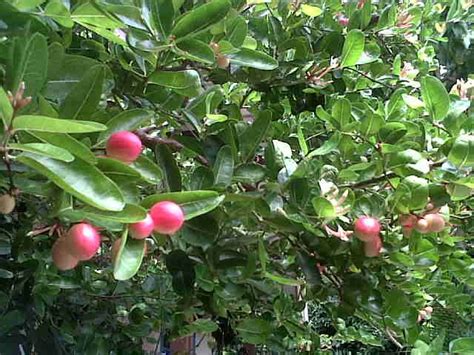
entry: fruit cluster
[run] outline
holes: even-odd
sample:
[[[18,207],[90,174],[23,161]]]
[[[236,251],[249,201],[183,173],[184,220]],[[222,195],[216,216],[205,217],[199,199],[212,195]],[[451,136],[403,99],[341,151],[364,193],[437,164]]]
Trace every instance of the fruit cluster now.
[[[381,229],[381,225],[378,219],[372,217],[364,216],[359,218],[355,221],[354,228],[354,233],[357,238],[364,242],[364,252],[367,257],[374,257],[379,255],[382,248],[382,240],[380,236]]]
[[[399,220],[402,227],[403,233],[406,236],[410,236],[413,230],[423,234],[432,233],[437,233],[442,231],[445,227],[446,223],[443,217],[438,213],[427,213],[420,217],[412,214],[408,215],[404,215],[400,216]]]
[[[73,269],[80,261],[89,260],[96,254],[100,247],[101,237],[96,228],[88,223],[80,223],[71,227],[65,236],[58,239],[53,246],[52,251],[53,262],[59,270],[66,270]],[[148,212],[144,220],[129,225],[129,235],[135,239],[144,239],[150,236],[154,232],[162,234],[173,234],[180,230],[184,222],[184,212],[179,205],[171,201],[160,201],[152,206]],[[128,164],[134,162],[138,157],[142,150],[142,144],[139,138],[135,134],[125,131],[121,131],[111,135],[106,145],[107,156],[114,158]],[[117,254],[121,243],[119,239],[116,240],[112,249],[113,258]]]

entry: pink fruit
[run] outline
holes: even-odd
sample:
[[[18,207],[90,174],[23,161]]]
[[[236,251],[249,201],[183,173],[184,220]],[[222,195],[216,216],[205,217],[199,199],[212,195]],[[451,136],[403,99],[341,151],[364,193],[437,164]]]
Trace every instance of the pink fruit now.
[[[354,225],[354,232],[357,238],[363,241],[368,241],[379,236],[381,230],[381,226],[379,221],[375,218],[366,216],[364,216],[357,219]]]
[[[441,232],[445,227],[445,222],[444,218],[440,215],[436,213],[434,214],[428,214],[424,216],[424,218],[428,223],[428,230],[431,232]]]
[[[59,270],[64,271],[72,269],[76,267],[79,261],[78,259],[73,256],[68,252],[66,243],[64,238],[62,238],[57,240],[54,244],[52,248],[52,258],[55,265]]]
[[[184,213],[180,206],[173,202],[169,201],[164,201],[156,203],[151,209],[150,214],[155,226],[154,230],[159,233],[164,234],[172,234],[178,231],[182,226],[184,222]]]
[[[415,215],[402,215],[399,217],[399,221],[402,227],[410,228],[414,228],[417,223],[418,219]]]
[[[142,221],[135,223],[129,225],[129,231],[131,236],[135,239],[142,239],[146,238],[152,234],[154,227],[154,223],[152,218],[151,218],[150,214],[147,213],[146,218]]]
[[[429,232],[429,225],[428,221],[424,218],[420,218],[422,219],[419,219],[414,229],[420,233],[424,234]]]
[[[100,247],[101,238],[99,234],[95,228],[91,225],[87,223],[80,223],[71,227],[67,235],[66,239],[66,243],[67,249],[71,255],[80,260],[88,260],[92,258],[97,252]]]
[[[380,237],[376,236],[369,241],[364,243],[364,250],[365,256],[370,257],[375,257],[380,255],[381,247],[382,249],[382,241]]]
[[[133,133],[126,131],[121,131],[115,133],[111,135],[107,142],[106,147],[106,151],[108,156],[126,163],[130,163],[136,160],[141,153],[142,149],[142,145],[141,141],[138,136]]]
[[[348,26],[349,22],[349,20],[346,16],[342,15],[338,17],[338,22],[340,25],[345,27]]]

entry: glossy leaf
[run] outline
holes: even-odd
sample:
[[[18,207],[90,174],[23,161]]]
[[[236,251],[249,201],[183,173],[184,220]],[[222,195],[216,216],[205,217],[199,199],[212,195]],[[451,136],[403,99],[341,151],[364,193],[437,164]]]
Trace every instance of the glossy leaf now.
[[[235,329],[244,342],[252,344],[257,344],[264,343],[270,335],[272,331],[271,324],[267,321],[263,319],[248,318],[238,323]]]
[[[58,160],[66,162],[70,162],[74,160],[74,156],[66,150],[56,146],[44,143],[30,143],[22,144],[10,143],[8,146],[9,149],[19,150],[21,151],[34,153],[48,157]]]
[[[187,36],[194,35],[207,28],[213,24],[221,20],[226,16],[232,6],[228,0],[213,0],[210,2],[200,6],[188,13],[178,20],[171,32],[177,39],[183,38]]]
[[[128,230],[125,230],[122,236],[121,245],[116,257],[114,265],[114,279],[122,281],[127,280],[133,277],[138,271],[142,262],[145,252],[146,245],[145,240],[138,240],[131,238],[127,238]]]
[[[234,173],[233,180],[244,183],[253,184],[258,182],[264,180],[267,173],[266,169],[262,166],[257,164],[250,163],[241,165],[236,168]]]
[[[160,33],[163,38],[166,38],[169,34],[171,30],[173,22],[174,14],[174,9],[172,1],[164,0],[143,0],[142,3],[142,16],[149,27]]]
[[[26,165],[36,170],[41,174],[48,178],[58,186],[74,196],[90,205],[102,210],[117,211],[121,211],[125,205],[122,194],[114,182],[109,179],[95,167],[79,159],[75,159],[73,162],[67,163],[41,156],[26,153],[16,159]]]
[[[201,87],[200,77],[197,71],[193,70],[185,70],[183,71],[161,71],[153,73],[150,77],[148,81],[150,84],[154,84],[169,88],[184,96],[194,96],[198,95]]]
[[[272,113],[269,111],[262,111],[259,115],[255,122],[244,131],[240,137],[240,147],[242,159],[244,161],[248,161],[253,158],[256,150],[261,142],[265,137],[270,126],[272,117]]]
[[[4,89],[0,86],[0,120],[2,120],[4,125],[8,125],[10,122],[13,115],[13,108]]]
[[[181,191],[182,187],[181,176],[177,163],[173,155],[169,149],[164,145],[157,145],[155,149],[155,153],[156,159],[163,173],[163,179],[166,187],[168,191]]]
[[[214,53],[210,47],[205,43],[199,40],[194,39],[190,38],[179,42],[177,46],[181,52],[179,53],[181,54],[189,59],[208,64],[214,63],[215,57]]]
[[[151,111],[140,109],[131,109],[120,113],[115,116],[106,123],[107,129],[100,134],[98,141],[100,143],[105,141],[114,133],[121,131],[133,131],[138,128],[139,128],[141,124],[152,119],[153,115]]]
[[[97,106],[99,103],[102,92],[102,87],[105,75],[105,70],[103,66],[99,65],[89,69],[82,79],[77,83],[64,100],[60,110],[60,117],[70,119],[75,119],[89,118],[96,110]]]
[[[448,156],[449,161],[453,163],[456,166],[462,168],[466,167],[466,168],[474,166],[474,136],[470,135],[461,135],[455,140],[451,149]]]
[[[449,110],[449,105],[450,101],[448,93],[442,82],[438,79],[431,76],[427,76],[421,79],[421,92],[423,100],[433,120],[443,120],[446,116]]]
[[[216,187],[224,188],[231,184],[233,174],[234,166],[234,162],[230,146],[223,146],[219,151],[217,155],[216,160],[214,164],[214,174],[215,178],[214,183]]]
[[[361,30],[354,29],[349,32],[343,46],[340,64],[342,68],[346,67],[353,66],[358,62],[364,51],[365,43],[365,39],[364,34]]]
[[[247,67],[263,70],[273,70],[278,67],[278,63],[275,59],[268,55],[262,52],[246,48],[243,48],[239,51],[228,55],[231,63],[234,64]]]
[[[24,115],[22,116],[16,117],[13,123],[13,128],[16,130],[22,130],[43,132],[66,133],[85,133],[102,131],[107,128],[102,124],[90,121],[68,120],[58,119],[41,116]]]
[[[208,215],[202,215],[186,223],[182,231],[182,239],[186,242],[192,245],[204,248],[209,248],[215,240],[218,234],[219,228],[217,222],[213,218]]]
[[[158,165],[142,154],[137,160],[133,162],[130,166],[140,173],[141,177],[148,182],[153,184],[157,184],[161,182],[162,178],[162,172]]]

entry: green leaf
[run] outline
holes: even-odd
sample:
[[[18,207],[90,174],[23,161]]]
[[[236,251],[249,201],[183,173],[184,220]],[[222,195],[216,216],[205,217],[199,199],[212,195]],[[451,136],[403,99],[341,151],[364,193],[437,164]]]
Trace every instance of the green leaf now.
[[[109,222],[128,223],[134,223],[142,221],[146,218],[147,211],[143,207],[136,205],[130,204],[126,204],[124,208],[120,211],[116,212],[112,211],[105,211],[88,207],[80,209],[74,209],[69,213],[69,217],[74,220],[74,216],[79,216],[78,220],[87,219],[93,220],[97,219],[104,220]],[[65,213],[68,215],[68,212]]]
[[[208,64],[213,64],[215,61],[215,56],[213,51],[210,46],[203,42],[199,40],[194,39],[190,38],[192,39],[187,39],[182,41],[177,44],[177,46],[182,53],[178,53],[185,57],[195,61],[202,62]]]
[[[430,114],[432,119],[437,120],[443,120],[446,116],[448,114],[450,101],[448,93],[446,89],[441,81],[435,77],[430,76],[426,76],[421,79],[421,92],[423,100]]]
[[[275,59],[268,55],[262,52],[246,48],[242,48],[241,50],[235,53],[228,54],[231,63],[239,65],[253,68],[261,70],[273,70],[278,67],[278,63]]]
[[[380,129],[384,124],[384,121],[382,116],[377,114],[369,114],[364,117],[360,123],[360,129],[359,129],[361,133],[362,134],[367,137],[377,134]]]
[[[158,85],[169,88],[175,91],[179,94],[185,96],[189,96],[193,97],[199,94],[201,86],[201,82],[200,77],[197,71],[193,70],[186,70],[182,71],[161,71],[153,73],[149,78],[148,83]]]
[[[468,168],[474,166],[474,135],[462,135],[457,137],[453,144],[448,156],[448,160],[456,166],[460,168]]]
[[[141,265],[145,252],[146,244],[145,240],[137,240],[132,238],[128,238],[128,230],[126,229],[122,235],[121,245],[116,257],[114,264],[114,278],[121,281],[130,279],[137,273]]]
[[[194,246],[202,247],[203,248],[207,248],[212,245],[216,238],[219,230],[219,227],[215,219],[207,215],[202,215],[186,223],[182,231],[181,238],[186,242]]]
[[[379,136],[381,141],[386,143],[393,144],[397,142],[406,135],[408,130],[404,124],[400,122],[389,122],[384,124],[379,131]]]
[[[36,170],[67,192],[90,205],[102,210],[115,211],[121,211],[125,205],[122,194],[116,184],[108,178],[99,170],[95,167],[77,158],[72,162],[68,163],[32,154],[26,153],[16,158],[18,161]]]
[[[352,29],[348,34],[343,46],[340,65],[341,68],[352,66],[356,65],[362,55],[364,51],[365,42],[364,33],[357,29]]]
[[[181,191],[182,187],[182,183],[180,171],[176,161],[174,157],[169,148],[164,145],[157,145],[155,149],[155,156],[157,161],[160,166],[163,173],[163,179],[168,191]]]
[[[8,126],[10,123],[11,119],[13,116],[13,108],[3,87],[0,87],[0,118],[3,122],[4,126]]]
[[[305,252],[297,252],[297,261],[299,265],[302,269],[306,277],[308,284],[313,287],[321,285],[321,276],[319,271],[315,264],[315,260]]]
[[[190,324],[185,326],[183,332],[180,333],[181,336],[195,334],[193,333],[204,334],[209,334],[219,329],[218,325],[213,321],[209,319],[197,319],[197,320]]]
[[[474,352],[474,337],[463,337],[451,341],[449,344],[449,352],[455,354],[466,354],[466,355]]]
[[[395,205],[401,212],[406,213],[410,212],[412,210],[416,210],[423,209],[426,205],[428,201],[429,193],[429,186],[427,180],[414,176],[409,176],[404,179],[401,182],[398,186],[396,191],[393,197],[395,201]]]
[[[409,301],[406,295],[402,291],[397,289],[393,289],[388,293],[386,294],[384,299],[386,303],[386,307],[387,309],[386,313],[391,320],[398,326],[402,328],[408,328],[412,327],[416,324],[418,313],[415,308],[410,306]]]
[[[264,273],[265,278],[266,278],[279,284],[280,284],[288,286],[298,286],[303,284],[303,281],[284,277],[277,275],[272,274],[268,272]]]
[[[315,211],[318,216],[318,217],[325,218],[333,218],[336,216],[336,212],[334,206],[332,205],[330,201],[323,197],[316,197],[312,199],[312,204]]]
[[[25,315],[21,312],[18,310],[12,310],[7,313],[3,314],[0,317],[0,336],[2,336],[6,334],[15,327],[20,325],[24,323],[25,321]]]
[[[123,111],[116,115],[106,123],[107,129],[101,133],[98,140],[98,144],[99,144],[105,141],[114,133],[121,131],[132,131],[140,127],[143,122],[151,120],[153,116],[153,112],[147,110],[141,109],[130,109],[132,110]]]
[[[56,146],[44,143],[30,143],[22,144],[10,143],[8,146],[9,149],[21,150],[22,151],[34,153],[48,157],[58,160],[66,162],[70,162],[74,160],[74,156],[66,150]]]
[[[252,344],[258,344],[265,343],[269,336],[271,335],[272,329],[271,323],[263,319],[252,318],[248,318],[238,323],[235,329],[244,342]]]
[[[161,182],[162,178],[162,172],[160,168],[151,160],[142,154],[138,159],[133,162],[130,166],[140,173],[141,177],[146,181],[153,184],[157,184]]]
[[[41,116],[25,115],[16,117],[13,123],[13,129],[18,130],[61,133],[85,133],[102,131],[108,128],[104,125],[96,122],[88,121],[70,120],[58,119]]]
[[[66,97],[61,106],[60,113],[60,117],[74,120],[84,118],[89,118],[96,110],[99,103],[102,92],[102,88],[105,75],[105,68],[101,65],[97,65],[88,70],[83,77],[73,88]]]
[[[306,158],[309,159],[315,156],[325,155],[330,153],[336,150],[339,145],[341,138],[341,136],[339,132],[337,132],[333,134],[329,140],[325,141],[323,145],[315,150],[309,153]]]
[[[261,268],[263,273],[266,273],[266,268],[268,260],[268,255],[266,251],[264,243],[263,236],[260,236],[258,240],[258,255]]]
[[[230,10],[231,6],[230,2],[227,0],[213,0],[210,2],[200,6],[187,13],[178,20],[171,33],[179,40],[187,36],[193,36],[206,29],[213,24],[218,22],[224,18]]]
[[[322,9],[316,6],[306,5],[308,4],[303,4],[301,7],[301,12],[310,17],[316,17],[321,15],[323,11],[322,10]]]
[[[193,263],[186,253],[181,250],[174,250],[166,256],[165,260],[166,266],[169,272],[173,278],[173,288],[176,293],[182,296],[186,296],[191,294],[194,286],[195,276],[195,272]]]
[[[183,209],[185,213],[185,220],[189,220],[198,216],[209,212],[216,208],[224,200],[224,196],[220,195],[214,191],[200,190],[202,191],[189,191],[165,193],[153,195],[149,196],[142,201],[142,206],[149,208],[158,202],[167,200],[172,201],[180,205]]]
[[[226,30],[225,28],[226,36],[226,40],[230,43],[236,48],[241,47],[245,40],[248,32],[248,26],[246,21],[243,16],[237,16],[226,22]]]
[[[232,181],[233,172],[234,168],[234,162],[230,146],[223,146],[219,151],[216,158],[213,169],[215,178],[214,185],[219,188],[224,188],[230,185]]]
[[[250,126],[241,134],[239,138],[240,142],[240,147],[242,160],[246,162],[253,159],[256,150],[262,141],[266,136],[270,126],[272,118],[272,114],[270,110],[266,110],[261,112],[251,126]]]
[[[70,13],[67,7],[59,0],[51,0],[46,6],[44,11],[46,16],[53,18],[57,22],[62,26],[68,28],[72,28],[74,24],[71,18]]]
[[[332,116],[339,125],[339,127],[343,128],[346,125],[352,121],[351,108],[351,104],[349,100],[345,98],[341,98],[336,101],[336,102],[332,108]]]
[[[48,56],[47,40],[46,37],[38,33],[34,33],[25,48],[17,48],[24,45],[18,40],[14,43],[14,54],[12,60],[11,66],[7,72],[10,79],[10,89],[14,94],[18,89],[21,82],[25,82],[25,89],[24,97],[30,96],[34,97],[42,88],[45,82],[47,76]]]
[[[128,179],[135,180],[139,179],[141,177],[140,173],[131,167],[127,164],[115,159],[104,157],[99,157],[97,167],[105,174],[109,176],[118,177],[124,177]]]
[[[52,144],[56,146],[67,150],[74,155],[79,158],[91,164],[96,164],[97,160],[96,156],[92,152],[86,145],[72,137],[67,134],[54,133],[40,132],[37,131],[28,133],[46,143]],[[74,123],[78,123],[75,120]]]
[[[142,5],[142,16],[145,22],[148,26],[150,28],[161,34],[162,38],[165,39],[170,33],[172,26],[175,12],[172,1],[166,0],[143,0]]]
[[[249,184],[253,184],[263,181],[268,171],[262,166],[254,163],[249,163],[241,165],[236,168],[234,173],[233,180],[236,181],[245,183]]]

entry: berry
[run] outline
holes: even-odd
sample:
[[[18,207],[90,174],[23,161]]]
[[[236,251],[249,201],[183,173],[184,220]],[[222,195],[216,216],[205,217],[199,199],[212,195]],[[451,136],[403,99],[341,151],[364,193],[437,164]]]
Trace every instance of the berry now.
[[[228,68],[230,64],[230,60],[227,56],[219,54],[216,59],[217,65],[218,67],[222,69],[226,69]]]
[[[338,17],[338,22],[341,26],[345,27],[348,26],[349,22],[349,20],[346,16],[342,15]]]
[[[415,215],[402,215],[399,217],[399,221],[402,227],[409,228],[414,228],[417,223],[418,219]]]
[[[0,197],[0,214],[9,214],[14,210],[16,202],[15,203],[15,198],[9,194],[5,194],[1,196]]]
[[[135,223],[129,225],[129,231],[131,236],[135,239],[142,239],[146,238],[152,234],[154,227],[154,223],[152,218],[151,218],[150,214],[147,213],[146,218],[142,221]]]
[[[106,147],[106,151],[108,156],[126,163],[131,163],[137,159],[140,154],[142,150],[142,145],[141,141],[138,136],[133,133],[126,131],[121,131],[115,133],[111,135],[107,142]]]
[[[357,238],[363,241],[368,241],[379,236],[381,229],[380,223],[377,219],[372,217],[365,216],[357,219],[354,225],[354,232]]]
[[[66,242],[64,238],[61,238],[56,241],[53,246],[51,251],[52,253],[52,260],[55,265],[59,270],[64,271],[72,269],[76,267],[79,261],[78,259],[73,256],[68,252]]]
[[[70,254],[76,258],[80,260],[89,260],[96,254],[100,247],[101,238],[99,234],[95,228],[91,225],[87,223],[81,223],[73,226],[69,230],[66,238],[67,248]]]
[[[422,219],[419,219],[414,229],[420,233],[424,234],[429,232],[429,225],[428,221],[424,218],[420,218]]]
[[[380,253],[382,246],[382,241],[380,237],[381,236],[376,236],[369,241],[364,243],[364,252],[366,257],[375,257],[380,255]]]
[[[430,232],[441,232],[445,227],[445,222],[444,218],[440,215],[436,213],[434,214],[429,214],[424,216],[424,218],[428,223],[428,228]]]
[[[182,226],[184,222],[184,213],[180,206],[173,202],[169,201],[163,201],[157,203],[151,208],[150,213],[155,225],[154,230],[159,233],[164,234],[172,234],[178,231]]]

